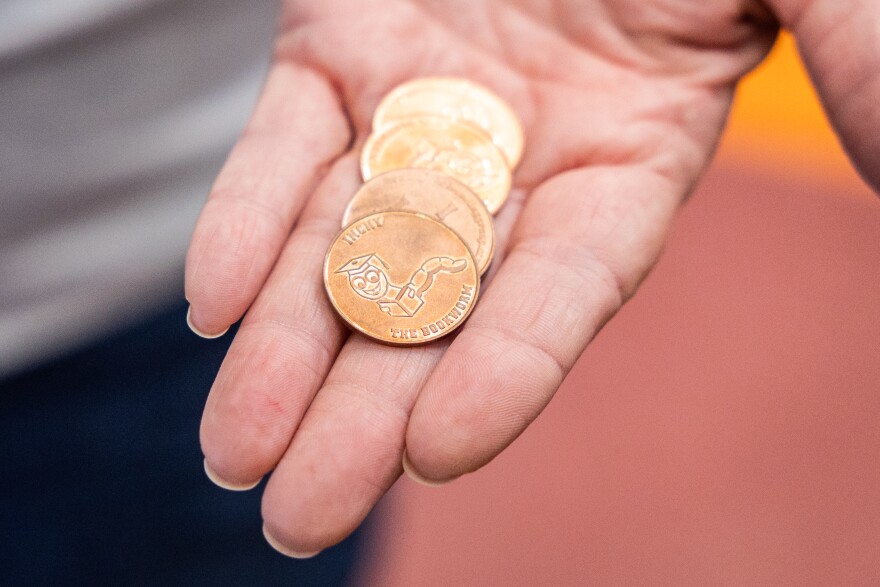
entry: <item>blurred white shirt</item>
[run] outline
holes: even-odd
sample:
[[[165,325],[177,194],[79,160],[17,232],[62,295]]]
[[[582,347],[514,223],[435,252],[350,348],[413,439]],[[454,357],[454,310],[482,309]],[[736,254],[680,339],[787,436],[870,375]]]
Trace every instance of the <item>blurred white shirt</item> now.
[[[276,0],[0,0],[0,375],[20,369],[129,322],[182,297],[183,262],[190,234],[208,189],[255,102],[268,65],[275,24]]]

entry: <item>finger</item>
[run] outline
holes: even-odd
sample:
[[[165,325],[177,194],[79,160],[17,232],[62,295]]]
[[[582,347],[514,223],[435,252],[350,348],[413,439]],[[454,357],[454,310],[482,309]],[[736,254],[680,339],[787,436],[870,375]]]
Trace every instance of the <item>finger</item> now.
[[[513,441],[545,406],[591,338],[631,294],[657,256],[673,212],[686,190],[684,182],[672,180],[641,166],[591,167],[563,174],[540,186],[531,196],[517,226],[506,261],[459,334],[425,384],[411,414],[406,439],[408,466],[418,477],[438,481],[453,478],[481,467]]]
[[[333,312],[322,286],[321,271],[327,246],[339,229],[339,219],[358,182],[356,157],[348,155],[335,164],[309,203],[265,286],[244,320],[221,367],[207,400],[201,426],[201,441],[207,469],[225,486],[240,488],[252,485],[273,468],[287,447],[303,414],[330,367],[347,333]]]
[[[805,62],[822,97],[830,118],[854,162],[865,178],[876,190],[880,190],[880,78],[880,4],[873,0],[774,0],[770,2],[783,24],[793,30]]]
[[[195,331],[212,335],[222,332],[241,317],[257,295],[279,253],[302,206],[326,169],[348,144],[350,132],[338,98],[330,85],[320,74],[289,61],[280,61],[273,66],[255,112],[217,179],[196,226],[187,257],[186,272],[186,296],[191,305],[189,320]]]
[[[397,348],[378,344],[358,335],[349,338],[321,389],[315,397],[289,448],[273,473],[264,493],[263,516],[270,543],[288,553],[307,553],[321,550],[341,540],[356,528],[375,504],[400,475],[406,422],[421,386],[439,360],[449,340],[414,348]],[[521,205],[524,192],[516,189],[496,223],[497,240],[501,251]]]
[[[399,477],[406,421],[417,391],[443,351],[443,344],[412,348],[397,348],[378,345],[360,335],[353,335],[345,346],[327,380],[310,407],[289,449],[272,474],[263,496],[264,531],[288,551],[296,553],[317,552],[341,541],[360,524],[375,504]]]

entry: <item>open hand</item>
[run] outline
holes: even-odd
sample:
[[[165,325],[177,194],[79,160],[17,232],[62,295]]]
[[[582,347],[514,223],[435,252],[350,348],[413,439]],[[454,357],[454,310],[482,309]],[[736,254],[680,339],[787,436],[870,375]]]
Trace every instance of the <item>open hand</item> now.
[[[873,0],[777,0],[768,7],[756,0],[434,0],[290,0],[284,4],[275,60],[257,109],[220,175],[198,223],[187,260],[186,291],[194,327],[205,333],[220,333],[247,312],[208,398],[200,432],[207,466],[227,486],[249,487],[272,471],[263,499],[265,529],[278,549],[305,556],[335,544],[351,532],[402,473],[402,462],[416,479],[439,483],[478,469],[509,445],[543,409],[589,341],[635,290],[660,253],[669,222],[707,164],[723,126],[737,80],[764,57],[775,37],[779,21],[793,27],[834,121],[864,174],[878,185],[880,137],[880,10]],[[323,289],[320,265],[348,201],[361,182],[356,159],[379,99],[395,85],[417,76],[465,76],[494,90],[515,108],[523,122],[527,144],[510,199],[496,220],[497,254],[479,304],[455,338],[416,348],[392,348],[350,333],[333,312]]]

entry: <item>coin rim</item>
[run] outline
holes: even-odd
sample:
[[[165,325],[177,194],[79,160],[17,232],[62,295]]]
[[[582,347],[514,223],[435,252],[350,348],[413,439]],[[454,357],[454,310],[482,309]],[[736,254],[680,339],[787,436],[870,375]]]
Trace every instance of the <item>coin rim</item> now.
[[[472,302],[464,313],[463,317],[453,326],[447,329],[443,335],[428,339],[422,339],[415,341],[410,340],[397,342],[382,339],[368,332],[346,316],[342,311],[331,293],[328,277],[328,270],[330,255],[334,245],[345,232],[348,226],[339,231],[330,242],[324,260],[322,269],[325,291],[328,299],[339,317],[353,329],[371,339],[389,346],[416,346],[429,343],[444,338],[455,331],[466,322],[479,299],[481,288],[481,275],[477,270],[475,289]],[[397,210],[390,212],[379,212],[364,216],[359,219],[365,219],[375,215],[401,214],[420,217],[436,224],[450,233],[462,244],[471,262],[475,266],[476,264],[468,247],[457,233],[441,222],[421,213],[409,212]]]
[[[466,78],[451,76],[427,76],[411,79],[395,86],[381,99],[374,112],[372,123],[372,131],[378,130],[383,126],[404,118],[410,118],[420,116],[413,115],[390,120],[387,115],[392,103],[400,98],[408,88],[423,86],[440,85],[462,86],[470,90],[475,91],[487,97],[504,111],[515,130],[514,134],[518,143],[512,153],[508,154],[502,142],[497,140],[491,129],[483,129],[490,137],[502,153],[506,162],[511,170],[515,169],[521,161],[525,146],[525,135],[520,118],[510,104],[499,95],[487,86]]]
[[[452,119],[434,115],[427,116],[415,116],[402,118],[376,131],[371,132],[364,143],[360,153],[360,171],[362,179],[366,182],[375,177],[382,174],[372,174],[369,153],[379,138],[404,125],[409,125],[418,120],[441,121],[448,124],[458,124],[486,137],[490,145],[498,151],[506,172],[505,179],[504,196],[496,206],[489,206],[484,198],[472,189],[492,216],[498,213],[507,201],[513,188],[512,172],[506,161],[503,153],[492,140],[489,134],[477,125],[462,119]],[[412,167],[397,167],[393,169],[421,169]],[[446,174],[455,179],[451,174]]]
[[[462,182],[448,174],[430,169],[408,168],[401,168],[388,171],[375,176],[360,186],[350,200],[343,213],[342,222],[342,228],[345,229],[356,221],[376,213],[396,211],[407,212],[411,211],[397,208],[390,208],[386,210],[378,210],[356,217],[349,214],[354,201],[370,182],[380,181],[385,176],[401,173],[416,172],[426,173],[430,176],[442,178],[459,185],[468,194],[465,198],[471,198],[481,208],[479,214],[485,214],[484,220],[488,220],[487,225],[491,237],[485,262],[482,267],[478,267],[479,275],[484,275],[491,265],[494,259],[496,244],[496,237],[493,217],[480,197],[470,188]],[[467,242],[455,229],[444,222],[425,213],[430,218],[441,223],[454,232],[467,248]],[[446,189],[439,181],[434,183],[438,188]],[[468,248],[476,264],[476,258],[473,251]],[[425,214],[420,212],[413,212],[419,214]]]

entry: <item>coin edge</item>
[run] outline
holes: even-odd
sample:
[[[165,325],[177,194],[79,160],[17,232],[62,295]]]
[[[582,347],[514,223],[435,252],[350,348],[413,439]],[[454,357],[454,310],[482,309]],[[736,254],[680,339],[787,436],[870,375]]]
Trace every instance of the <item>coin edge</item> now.
[[[485,85],[466,78],[451,76],[424,76],[405,81],[395,86],[384,95],[375,108],[371,123],[371,133],[380,129],[382,120],[386,124],[390,124],[391,120],[381,114],[388,110],[394,94],[403,93],[406,87],[411,85],[451,82],[457,85],[467,86],[485,94],[505,110],[509,118],[514,124],[515,132],[518,142],[517,148],[513,152],[516,157],[509,158],[502,145],[497,142],[489,129],[483,129],[500,150],[508,166],[512,170],[518,167],[525,150],[525,132],[520,118],[510,103],[492,89]]]
[[[411,168],[400,168],[387,171],[375,176],[360,186],[350,199],[343,213],[343,230],[358,220],[377,213],[396,211],[409,212],[405,210],[392,208],[385,210],[378,210],[362,215],[349,217],[349,212],[355,199],[368,183],[375,181],[389,174],[410,171],[418,171],[441,177],[457,184],[469,194],[466,198],[472,198],[475,204],[481,206],[488,220],[488,231],[491,235],[488,253],[486,260],[482,267],[478,267],[479,275],[484,275],[493,262],[496,248],[496,238],[493,215],[488,209],[482,199],[468,186],[451,175],[442,172],[429,169]],[[437,221],[453,231],[466,246],[476,262],[474,254],[469,248],[463,237],[452,227],[442,221],[420,212],[411,212],[417,214],[424,214],[430,219]],[[434,185],[446,189],[440,183]]]
[[[499,154],[505,172],[503,196],[496,205],[490,206],[485,199],[477,195],[492,216],[496,215],[508,200],[513,186],[513,173],[502,151],[495,143],[487,132],[478,125],[462,119],[451,119],[435,115],[423,115],[404,118],[377,131],[372,131],[365,141],[360,153],[360,160],[361,176],[364,182],[395,169],[421,169],[412,167],[399,167],[387,170],[377,174],[372,174],[368,147],[372,147],[379,139],[392,129],[402,126],[415,120],[429,120],[442,121],[449,124],[458,124],[477,132],[489,139],[489,143]],[[446,174],[454,179],[458,179],[450,174]],[[470,189],[476,194],[476,191],[464,184]]]

